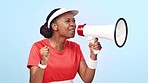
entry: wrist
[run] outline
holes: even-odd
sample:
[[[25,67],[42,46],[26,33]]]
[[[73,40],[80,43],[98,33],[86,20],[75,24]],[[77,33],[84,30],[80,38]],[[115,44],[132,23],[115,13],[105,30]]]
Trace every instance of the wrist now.
[[[38,63],[38,67],[42,69],[45,69],[47,67],[47,63],[44,63],[42,60]]]
[[[88,60],[88,68],[92,69],[96,69],[97,67],[97,60],[94,60],[90,58]]]
[[[97,55],[93,53],[90,53],[90,58],[93,60],[97,60]]]
[[[40,64],[45,65],[47,64],[47,61],[43,60],[42,61],[41,59]]]

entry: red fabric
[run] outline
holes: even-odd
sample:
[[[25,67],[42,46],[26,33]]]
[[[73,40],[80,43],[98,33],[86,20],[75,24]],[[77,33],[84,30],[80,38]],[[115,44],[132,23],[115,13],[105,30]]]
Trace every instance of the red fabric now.
[[[56,51],[50,44],[48,39],[44,39],[42,40],[37,42],[33,44],[33,45],[30,51],[30,55],[29,55],[27,67],[29,68],[31,66],[38,66],[39,61],[41,60],[41,56],[39,52],[40,49],[45,46],[49,46],[50,51],[50,55],[49,60],[47,66],[47,67],[44,72],[43,82],[41,83],[48,83],[54,81],[58,81],[74,79],[74,76],[75,78],[77,71],[78,73],[78,70],[80,63],[81,60],[84,60],[84,58],[79,45],[73,42],[67,40],[66,42],[66,46],[64,50],[60,51]]]

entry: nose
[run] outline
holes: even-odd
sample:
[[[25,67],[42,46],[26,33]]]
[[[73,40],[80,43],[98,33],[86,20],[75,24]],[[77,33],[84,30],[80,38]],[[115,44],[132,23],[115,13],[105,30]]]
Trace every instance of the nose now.
[[[76,23],[75,22],[71,22],[70,25],[71,27],[76,28]]]

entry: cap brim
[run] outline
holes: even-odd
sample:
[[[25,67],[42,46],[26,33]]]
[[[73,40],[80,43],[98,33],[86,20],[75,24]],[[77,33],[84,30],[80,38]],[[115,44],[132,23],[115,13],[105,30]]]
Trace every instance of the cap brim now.
[[[48,28],[50,28],[50,24],[53,19],[65,13],[71,12],[74,16],[78,14],[79,11],[77,10],[68,10],[66,9],[62,8],[57,11],[49,18],[48,23]]]
[[[79,11],[77,10],[68,10],[64,12],[59,15],[66,13],[71,12],[74,16],[78,14]]]

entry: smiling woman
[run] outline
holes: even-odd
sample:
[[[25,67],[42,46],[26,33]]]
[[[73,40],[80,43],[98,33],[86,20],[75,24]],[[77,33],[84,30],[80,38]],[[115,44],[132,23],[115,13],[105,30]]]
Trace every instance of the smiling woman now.
[[[147,11],[148,5],[148,0],[0,0],[0,61],[1,65],[0,72],[0,83],[28,83],[30,69],[27,69],[26,66],[29,50],[33,42],[37,41],[43,38],[43,36],[39,34],[40,26],[43,25],[46,21],[45,17],[51,12],[48,11],[53,9],[52,8],[64,7],[65,8],[74,8],[79,10],[79,14],[75,15],[76,23],[81,24],[86,23],[87,25],[92,24],[100,25],[101,24],[109,24],[115,23],[116,19],[120,17],[125,17],[126,21],[127,20],[129,32],[127,41],[124,47],[119,49],[111,42],[103,39],[100,39],[101,44],[103,47],[97,58],[97,62],[98,60],[95,76],[92,83],[148,83],[148,47],[148,39],[145,37],[148,36],[148,9]],[[88,42],[85,38],[77,36],[76,32],[74,38],[68,39],[74,41],[79,44],[83,53],[85,60],[89,57],[89,50],[87,47]],[[83,83],[80,78],[78,73],[73,80],[74,83]],[[58,67],[64,66],[64,70],[66,65],[71,64],[68,61],[66,62],[63,61]],[[50,57],[50,62],[55,61],[55,59]],[[34,64],[30,64],[30,66],[35,66]],[[45,67],[48,68],[49,64]],[[75,47],[70,47],[73,49]],[[50,47],[50,52],[52,52]],[[54,53],[61,54],[56,52]],[[50,32],[50,30],[46,32]],[[47,38],[48,40],[51,38]],[[49,55],[52,56],[52,54]],[[58,70],[61,71],[61,69]],[[48,22],[47,25],[48,27]],[[54,65],[57,63],[53,64]]]
[[[79,44],[76,43],[68,40],[66,39],[73,38],[73,36],[74,38],[76,25],[74,16],[78,14],[78,10],[70,10],[62,8],[58,8],[51,11],[51,12],[48,16],[44,25],[41,26],[40,31],[40,33],[47,39],[44,39],[34,43],[30,51],[30,53],[27,66],[30,70],[30,82],[33,83],[73,83],[73,80],[78,72],[82,80],[87,83],[91,83],[94,77],[96,66],[93,66],[97,64],[97,54],[94,54],[93,50],[101,50],[102,47],[101,46],[99,42],[98,42],[96,38],[93,44],[91,43],[89,44],[90,52],[90,57],[88,67],[85,61],[79,45]]]

